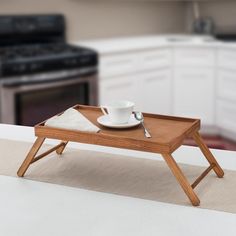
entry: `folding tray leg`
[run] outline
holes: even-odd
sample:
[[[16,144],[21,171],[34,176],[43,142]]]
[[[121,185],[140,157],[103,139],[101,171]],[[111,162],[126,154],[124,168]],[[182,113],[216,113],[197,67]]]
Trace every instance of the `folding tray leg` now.
[[[65,148],[68,142],[64,141],[63,141],[59,144],[53,147],[48,150],[37,156],[36,155],[41,147],[46,138],[38,137],[30,150],[22,164],[17,172],[17,174],[19,177],[23,177],[25,173],[31,164],[47,156],[51,153],[55,151],[60,155],[63,151]]]
[[[38,137],[34,143],[32,147],[27,155],[25,159],[21,165],[18,171],[17,170],[17,174],[19,177],[23,177],[28,168],[33,160],[35,156],[39,150],[43,143],[45,139],[46,138]]]
[[[61,145],[56,151],[57,154],[60,155],[62,154],[65,148],[68,143],[68,141],[62,141],[61,143],[62,147]]]
[[[200,201],[198,197],[195,193],[192,187],[186,178],[174,159],[171,154],[162,154],[163,157],[167,164],[171,170],[173,174],[181,186],[184,191],[191,202],[193,206],[198,206],[200,203]]]
[[[200,132],[197,132],[193,134],[193,137],[196,143],[197,144],[204,155],[209,163],[209,164],[213,166],[213,169],[216,174],[219,178],[222,178],[224,176],[224,172],[220,166],[211,152],[204,142],[202,138],[199,133]]]

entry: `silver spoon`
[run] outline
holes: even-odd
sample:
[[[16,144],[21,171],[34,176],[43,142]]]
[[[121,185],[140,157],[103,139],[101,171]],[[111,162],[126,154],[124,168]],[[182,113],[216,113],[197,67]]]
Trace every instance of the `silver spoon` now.
[[[142,113],[140,112],[134,112],[134,117],[135,115],[136,120],[140,121],[143,127],[145,136],[148,138],[151,138],[151,136],[149,132],[147,130],[144,125],[144,118]]]

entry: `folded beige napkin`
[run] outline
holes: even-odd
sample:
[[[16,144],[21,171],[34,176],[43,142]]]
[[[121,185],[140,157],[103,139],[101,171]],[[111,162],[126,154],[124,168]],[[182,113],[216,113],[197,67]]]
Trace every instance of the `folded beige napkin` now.
[[[83,131],[88,132],[92,132],[97,133],[100,129],[91,122],[79,112],[79,111],[72,108],[68,108],[64,113],[59,116],[55,116],[51,118],[46,121],[45,126],[48,126],[57,128],[61,128],[66,129]]]

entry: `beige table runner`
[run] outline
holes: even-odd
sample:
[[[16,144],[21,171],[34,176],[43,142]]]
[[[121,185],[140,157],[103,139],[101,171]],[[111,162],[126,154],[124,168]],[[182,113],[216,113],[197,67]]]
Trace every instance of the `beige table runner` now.
[[[54,153],[47,157],[32,165],[26,173],[25,178],[33,180],[68,186],[121,195],[157,201],[182,205],[191,206],[189,201],[170,171],[165,162],[156,160],[136,158],[131,157],[91,151],[85,151],[67,148],[64,153],[60,158]],[[222,179],[217,178],[213,171],[206,177],[195,190],[201,201],[200,208],[236,213],[236,171],[225,171],[225,177]],[[0,139],[0,148],[1,152],[0,159],[0,175],[16,176],[16,172],[24,159],[32,144],[24,142],[7,140]],[[194,166],[180,164],[181,167],[188,179],[192,182],[205,168]]]

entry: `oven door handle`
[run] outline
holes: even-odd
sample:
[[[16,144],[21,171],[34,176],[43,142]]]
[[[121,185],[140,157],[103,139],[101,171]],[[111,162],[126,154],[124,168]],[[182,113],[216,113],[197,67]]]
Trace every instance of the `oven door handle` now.
[[[43,84],[41,83],[47,84],[45,83],[59,82],[74,79],[76,76],[78,81],[79,80],[83,78],[88,77],[97,73],[97,68],[84,68],[86,69],[81,69],[70,71],[61,71],[50,73],[22,76],[18,77],[6,78],[0,80],[1,85],[5,87],[14,87],[26,85],[30,85]]]
[[[59,82],[65,80],[65,78],[54,78],[40,79],[36,78],[38,79],[26,79],[24,80],[20,79],[22,80],[12,79],[11,81],[11,79],[4,81],[1,82],[2,86],[5,87],[15,87],[27,85],[32,85],[43,84],[55,82]]]

